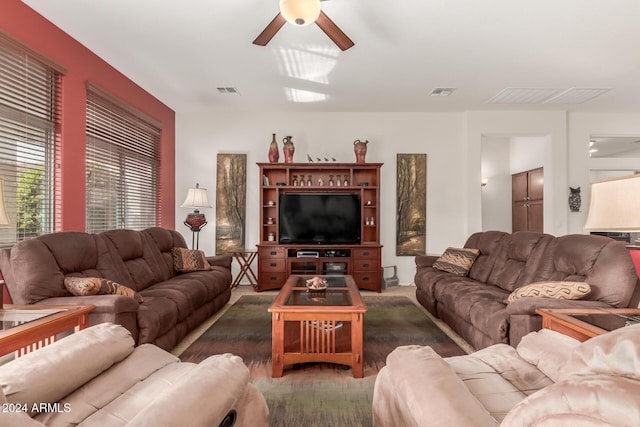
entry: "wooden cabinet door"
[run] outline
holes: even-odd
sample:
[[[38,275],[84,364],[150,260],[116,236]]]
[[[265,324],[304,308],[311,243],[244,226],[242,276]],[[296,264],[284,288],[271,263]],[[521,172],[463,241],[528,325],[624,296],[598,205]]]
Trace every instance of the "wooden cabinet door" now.
[[[523,231],[528,231],[543,232],[543,191],[544,187],[543,168],[538,168],[533,170],[527,171],[512,175],[512,232]]]
[[[543,176],[543,169],[539,168],[528,172],[528,194],[529,200],[543,200],[544,179]]]
[[[523,202],[527,200],[528,192],[528,177],[526,172],[521,173],[512,175],[512,199],[514,203],[522,201]]]

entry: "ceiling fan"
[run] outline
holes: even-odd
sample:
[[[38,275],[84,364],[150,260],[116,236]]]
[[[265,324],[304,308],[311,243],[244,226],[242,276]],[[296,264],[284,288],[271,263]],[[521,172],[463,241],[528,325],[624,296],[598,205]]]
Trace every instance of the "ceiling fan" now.
[[[299,26],[304,26],[309,25],[315,22],[322,31],[343,51],[347,50],[355,44],[321,9],[320,2],[325,0],[280,0],[280,11],[258,36],[253,42],[253,44],[264,46],[269,42],[286,22]]]

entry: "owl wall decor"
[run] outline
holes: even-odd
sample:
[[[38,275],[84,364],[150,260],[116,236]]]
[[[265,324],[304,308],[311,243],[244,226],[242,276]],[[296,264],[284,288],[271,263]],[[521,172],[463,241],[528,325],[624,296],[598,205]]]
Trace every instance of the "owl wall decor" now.
[[[578,212],[580,211],[581,203],[581,191],[580,187],[575,188],[569,187],[570,188],[570,192],[568,200],[568,204],[571,212]]]

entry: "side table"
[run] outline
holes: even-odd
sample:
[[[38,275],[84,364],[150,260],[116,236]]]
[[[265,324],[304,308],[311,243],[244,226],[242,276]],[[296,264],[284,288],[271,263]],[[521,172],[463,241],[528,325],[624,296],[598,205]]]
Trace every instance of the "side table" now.
[[[0,332],[0,356],[15,352],[15,357],[19,357],[55,342],[57,334],[71,330],[80,331],[88,326],[88,313],[96,308],[93,306],[55,306],[33,305],[21,305],[5,304],[0,313],[2,328]]]
[[[258,252],[254,249],[246,249],[242,248],[232,250],[230,253],[237,262],[240,268],[240,270],[238,274],[231,284],[231,288],[238,286],[243,278],[246,277],[251,285],[257,290],[258,280],[256,275],[252,268],[252,264],[257,256]]]
[[[640,309],[630,308],[572,308],[570,309],[537,309],[536,313],[542,317],[542,324],[543,328],[552,330],[574,338],[583,342],[590,338],[606,333],[610,331],[624,326],[630,322],[634,321],[633,316],[640,316]]]

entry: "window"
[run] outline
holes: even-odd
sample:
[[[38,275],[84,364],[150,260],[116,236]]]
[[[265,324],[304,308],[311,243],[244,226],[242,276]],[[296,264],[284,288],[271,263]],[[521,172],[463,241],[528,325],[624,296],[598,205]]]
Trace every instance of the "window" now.
[[[91,85],[88,90],[87,101],[86,135],[87,139],[86,158],[86,224],[87,232],[97,233],[108,230],[125,228],[139,230],[156,225],[158,215],[157,203],[158,195],[160,127],[141,114],[113,99]]]
[[[59,125],[59,98],[62,70],[0,33],[0,174],[5,180],[5,200],[11,224],[8,228],[0,228],[0,247],[10,247],[17,241],[53,232],[59,222],[59,185],[57,137]]]

